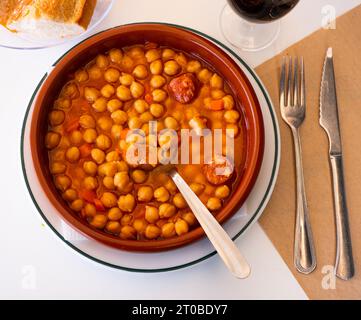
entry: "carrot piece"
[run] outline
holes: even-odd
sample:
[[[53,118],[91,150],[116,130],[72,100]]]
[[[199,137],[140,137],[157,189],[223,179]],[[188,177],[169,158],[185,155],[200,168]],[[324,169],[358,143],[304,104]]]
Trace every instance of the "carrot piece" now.
[[[105,209],[105,208],[103,204],[99,199],[95,198],[94,200],[94,204],[96,208],[99,211],[103,211],[104,213]]]
[[[66,127],[66,132],[70,132],[75,130],[78,129],[79,125],[79,119],[74,119],[69,122],[68,123]]]
[[[79,192],[79,196],[86,201],[90,203],[94,203],[94,202],[96,198],[96,193],[94,191],[88,190],[82,190],[80,191]]]
[[[88,143],[84,144],[79,147],[80,154],[82,158],[84,158],[88,157],[91,153],[92,147],[92,145]]]
[[[210,106],[209,108],[214,111],[220,111],[224,109],[224,102],[221,98],[220,100],[213,100],[210,102]]]
[[[150,104],[153,102],[153,98],[151,94],[149,93],[148,92],[145,96],[145,98],[144,98],[147,103]]]
[[[122,130],[120,134],[120,136],[121,140],[125,140],[130,129],[128,128],[126,128]]]

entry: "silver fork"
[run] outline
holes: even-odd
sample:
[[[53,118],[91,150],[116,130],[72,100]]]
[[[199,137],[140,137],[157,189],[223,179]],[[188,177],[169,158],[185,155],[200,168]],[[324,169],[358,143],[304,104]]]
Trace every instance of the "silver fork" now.
[[[307,274],[312,272],[316,266],[316,259],[312,233],[310,223],[304,183],[304,179],[302,161],[302,154],[299,129],[305,118],[305,109],[306,105],[305,94],[305,71],[303,58],[300,59],[300,68],[298,65],[298,59],[296,58],[292,69],[292,58],[283,57],[280,85],[280,106],[282,118],[290,127],[293,135],[296,163],[297,191],[297,209],[294,246],[294,263],[297,270],[302,273]],[[288,61],[288,81],[287,78],[287,59]]]

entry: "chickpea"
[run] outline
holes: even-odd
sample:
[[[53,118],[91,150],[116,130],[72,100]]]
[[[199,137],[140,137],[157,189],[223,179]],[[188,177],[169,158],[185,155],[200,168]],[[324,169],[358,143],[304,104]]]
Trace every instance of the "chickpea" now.
[[[107,106],[107,110],[112,113],[113,112],[121,108],[123,104],[120,100],[116,99],[112,99],[108,101]]]
[[[158,227],[154,225],[148,225],[145,230],[145,236],[149,239],[154,239],[160,236],[161,234],[161,229]]]
[[[57,109],[68,110],[71,106],[71,100],[67,98],[60,98],[56,100],[55,100],[54,104],[54,108]]]
[[[80,152],[78,148],[74,146],[67,149],[66,153],[66,157],[69,162],[76,162],[80,157]]]
[[[162,105],[158,103],[155,103],[150,105],[150,111],[153,116],[157,118],[161,117],[162,116],[164,112],[164,108],[163,105]]]
[[[75,130],[71,132],[70,136],[70,140],[73,145],[77,146],[81,145],[82,141],[83,141],[83,137],[82,133],[78,130]]]
[[[158,219],[159,221],[159,215],[158,208],[150,206],[146,206],[145,213],[145,219],[150,223],[155,223]]]
[[[87,217],[95,217],[97,213],[96,207],[93,204],[87,203],[84,208],[84,212]]]
[[[117,172],[117,164],[114,162],[107,162],[102,164],[101,164],[98,169],[98,173],[101,177],[102,176],[114,177],[114,176]]]
[[[178,236],[180,236],[187,233],[189,229],[187,222],[182,219],[178,219],[175,223],[175,230]]]
[[[127,226],[123,226],[121,229],[120,237],[124,239],[135,239],[136,237],[136,231],[132,226],[126,225]]]
[[[118,87],[117,88],[116,94],[118,98],[122,101],[128,101],[132,99],[132,97],[130,89],[123,85],[122,85]]]
[[[146,66],[144,65],[139,65],[135,67],[133,71],[133,75],[135,78],[143,80],[143,79],[147,78],[148,74],[148,71]]]
[[[109,52],[109,56],[110,60],[114,63],[120,64],[122,60],[123,54],[121,50],[119,49],[111,49]]]
[[[113,120],[109,117],[107,116],[103,116],[98,119],[97,124],[100,129],[104,131],[110,131],[113,124]]]
[[[97,189],[98,185],[98,182],[96,178],[91,176],[87,176],[89,177],[85,177],[83,181],[83,187],[88,190],[92,190]]]
[[[146,124],[147,126],[149,121],[153,120],[153,114],[152,116],[151,112],[148,111],[143,113],[140,116],[140,118],[141,122]],[[147,129],[149,132],[149,127]],[[144,132],[147,134],[149,133]]]
[[[179,124],[178,122],[175,118],[171,117],[166,117],[164,120],[165,127],[169,129],[178,130],[179,128]]]
[[[111,84],[107,84],[103,86],[100,91],[101,95],[106,98],[109,98],[114,95],[115,91],[115,89]]]
[[[116,139],[120,139],[121,133],[123,129],[124,128],[120,125],[113,125],[111,129],[111,136]]]
[[[46,148],[51,149],[52,149],[58,146],[60,142],[61,139],[61,135],[58,133],[51,131],[49,131],[46,135],[45,140],[45,144]]]
[[[118,234],[120,232],[121,228],[121,226],[119,222],[115,221],[110,221],[106,223],[105,229],[109,232],[114,234]]]
[[[85,173],[91,176],[95,176],[95,175],[97,172],[97,164],[95,162],[91,161],[85,161],[83,165],[83,169]]]
[[[164,184],[166,185],[164,185],[167,190],[171,193],[176,193],[177,189],[177,187],[174,182],[170,179],[168,179],[168,181]]]
[[[89,79],[92,80],[97,80],[101,78],[102,76],[102,72],[100,68],[97,66],[95,65],[91,67],[86,71],[88,71]]]
[[[95,148],[93,150],[92,148],[91,155],[92,159],[98,164],[102,164],[104,162],[105,156],[104,152],[102,150]]]
[[[233,97],[230,95],[225,95],[227,96],[223,97],[224,107],[226,110],[230,110],[234,108],[234,103],[235,105]]]
[[[153,197],[153,191],[152,187],[148,186],[143,186],[139,188],[138,191],[137,195],[138,201],[145,202],[150,202]]]
[[[148,50],[145,54],[146,59],[148,63],[150,63],[161,58],[161,55],[160,50],[156,49],[152,49]]]
[[[61,95],[63,95],[68,98],[74,99],[79,96],[79,91],[77,85],[73,82],[68,82],[64,87],[61,92]]]
[[[144,183],[146,181],[147,177],[147,175],[145,171],[141,170],[134,170],[131,174],[131,176],[134,182],[139,183]]]
[[[187,203],[183,197],[180,193],[176,193],[178,194],[175,194],[173,198],[173,202],[176,207],[180,209],[183,209],[187,207]]]
[[[55,149],[52,155],[53,162],[54,161],[65,161],[65,150],[59,149],[56,150]]]
[[[106,175],[103,179],[102,184],[103,182],[104,187],[110,190],[116,189],[115,188],[114,181],[113,177],[107,176]]]
[[[103,229],[105,226],[107,222],[107,217],[105,215],[101,214],[96,214],[90,222],[90,224],[94,227],[98,229]]]
[[[144,233],[145,230],[147,226],[147,222],[143,219],[135,219],[133,222],[133,228],[139,233]]]
[[[133,68],[134,64],[134,62],[131,57],[127,56],[129,55],[124,55],[122,61],[121,65],[123,69],[129,71]]]
[[[120,209],[121,210],[125,212],[132,212],[135,206],[135,199],[133,195],[131,194],[126,194],[128,195],[123,195],[119,197],[118,202],[118,206]]]
[[[187,70],[187,72],[196,73],[200,71],[202,67],[200,62],[196,60],[191,60],[193,61],[189,61],[186,68]]]
[[[118,161],[120,160],[120,156],[118,152],[116,151],[112,151],[106,154],[106,161],[109,162]]]
[[[114,185],[121,190],[123,190],[129,185],[130,181],[130,179],[128,173],[125,171],[121,171],[123,172],[119,172],[114,175]]]
[[[152,75],[158,75],[162,74],[163,70],[163,64],[161,60],[155,60],[157,61],[153,61],[150,65],[150,71]]]
[[[89,128],[94,129],[96,125],[94,118],[90,115],[81,115],[79,119],[79,123],[82,128],[87,129]]]
[[[186,56],[182,53],[178,53],[175,58],[175,60],[178,64],[182,66],[186,66],[188,61],[187,60]]]
[[[212,78],[210,80],[210,84],[212,88],[217,89],[223,89],[224,83],[222,78],[217,74],[213,74]]]
[[[127,113],[122,110],[117,110],[111,113],[111,117],[115,124],[119,124],[122,125],[128,120],[128,116]]]
[[[169,200],[170,195],[168,191],[165,187],[158,187],[154,192],[154,197],[155,197],[157,201],[161,202],[165,202]]]
[[[135,59],[143,58],[144,56],[144,52],[142,48],[143,47],[137,46],[132,48],[126,53],[130,56]]]
[[[166,101],[167,95],[166,91],[159,89],[154,89],[152,93],[152,97],[154,102],[163,102],[165,99]]]
[[[77,199],[78,195],[76,190],[71,188],[64,191],[64,193],[62,195],[63,199],[67,201],[75,201],[73,200]]]
[[[129,170],[129,168],[126,162],[124,161],[120,161],[117,163],[118,171],[119,172],[128,172]]]
[[[171,141],[171,136],[166,133],[161,132],[158,137],[158,142],[160,146],[163,146],[170,143]]]
[[[67,167],[64,163],[58,161],[54,161],[50,166],[50,172],[53,174],[60,174],[65,172]]]
[[[226,129],[226,134],[230,137],[236,137],[238,135],[239,131],[239,127],[235,124],[227,124]]]
[[[100,97],[92,104],[92,108],[93,107],[95,111],[99,112],[103,112],[107,110],[107,102],[108,102],[106,98],[102,97]]]
[[[174,58],[176,54],[174,50],[167,48],[165,48],[162,53],[162,59],[166,61],[167,60],[173,59]]]
[[[205,84],[209,82],[212,76],[212,75],[211,71],[206,68],[205,68],[200,71],[199,71],[198,75],[198,79],[203,83]]]
[[[106,68],[109,64],[109,62],[106,56],[101,54],[99,54],[96,58],[96,65],[100,68]]]
[[[134,81],[131,85],[130,87],[130,91],[133,98],[137,99],[141,97],[144,93],[144,89],[145,90],[143,85],[139,83]]]
[[[70,204],[70,208],[73,210],[77,212],[81,211],[84,205],[84,201],[81,199],[77,199],[75,200]]]
[[[97,137],[97,133],[95,129],[86,129],[84,132],[83,137],[84,141],[88,143],[93,143]]]
[[[174,223],[170,222],[165,224],[164,224],[161,229],[162,229],[162,237],[167,238],[168,238],[172,237],[176,235],[175,227]]]
[[[123,214],[119,208],[115,207],[113,208],[112,208],[108,211],[108,215],[107,215],[109,220],[114,221],[120,220],[122,218]]]
[[[125,214],[121,219],[121,223],[124,227],[124,225],[128,225],[132,224],[133,220],[133,215],[131,214]]]
[[[113,83],[118,81],[120,76],[120,73],[118,69],[113,68],[109,68],[105,71],[104,75],[104,79],[108,82]]]
[[[149,146],[149,135],[148,137],[150,130],[150,128],[148,123],[144,123],[141,128],[141,129],[147,137],[146,138],[146,142]],[[151,118],[150,119],[154,118],[153,117],[150,113],[151,112],[149,112],[144,113],[148,115],[149,114]],[[144,117],[141,117],[141,120],[144,122],[148,122],[144,120]]]
[[[55,177],[55,184],[56,188],[63,192],[68,189],[71,185],[72,183],[71,178],[66,175],[59,175]]]
[[[215,192],[215,196],[220,199],[223,199],[229,196],[230,192],[230,190],[228,186],[226,185],[222,185],[224,186],[220,186],[216,188]]]
[[[141,99],[139,99],[135,101],[133,105],[135,110],[139,113],[143,113],[147,110],[149,109],[149,105],[148,104],[145,100]]]
[[[203,184],[197,183],[192,183],[191,182],[190,187],[194,193],[198,196],[203,193],[204,189],[205,191],[205,186]]]
[[[160,218],[169,218],[176,214],[176,207],[173,205],[168,203],[164,203],[159,206],[159,214]]]
[[[57,126],[63,123],[65,119],[65,115],[64,111],[60,110],[52,110],[49,114],[49,122],[51,126]]]
[[[206,205],[208,209],[214,211],[212,210],[217,210],[221,208],[222,203],[221,203],[220,199],[219,199],[215,197],[210,197],[212,198],[209,198]]]
[[[186,221],[189,226],[193,226],[197,221],[196,218],[192,212],[187,212],[182,215],[182,219]]]
[[[213,91],[212,89],[211,95],[214,100],[218,100],[222,99],[225,95],[225,94],[223,90],[215,89]]]
[[[181,69],[180,65],[175,61],[174,60],[170,60],[170,61],[165,62],[164,67],[164,73],[168,75],[169,76],[173,76],[179,73]]]
[[[163,76],[159,75],[153,75],[150,81],[150,83],[151,87],[157,89],[162,87],[166,84],[166,80]]]
[[[239,112],[235,110],[226,110],[224,114],[224,120],[228,123],[235,123],[239,120],[240,116]]]
[[[75,71],[75,80],[79,82],[79,83],[87,81],[89,77],[87,71],[82,69]]]
[[[132,75],[126,73],[122,73],[122,74],[119,79],[119,80],[121,84],[121,85],[126,86],[130,86],[134,81],[134,79]]]
[[[116,206],[117,204],[117,199],[115,195],[113,193],[109,192],[104,192],[100,199],[103,204],[106,208],[111,208]]]
[[[106,135],[104,134],[100,134],[96,139],[95,143],[96,143],[97,148],[101,149],[102,150],[106,150],[110,148],[112,144],[112,142],[110,138]]]
[[[133,130],[135,129],[139,129],[142,125],[143,124],[140,118],[136,117],[133,117],[128,120],[128,125],[129,129]]]
[[[89,87],[85,87],[84,90],[84,96],[87,101],[91,103],[93,103],[99,98],[100,94],[100,92],[95,88]]]

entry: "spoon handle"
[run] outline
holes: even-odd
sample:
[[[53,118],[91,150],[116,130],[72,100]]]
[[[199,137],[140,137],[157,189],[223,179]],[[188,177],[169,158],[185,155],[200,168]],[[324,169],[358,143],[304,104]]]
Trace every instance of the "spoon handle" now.
[[[250,273],[250,267],[249,265],[229,236],[209,211],[191,189],[181,176],[173,169],[169,174],[178,188],[199,222],[204,231],[226,265],[235,277],[240,278],[247,278]]]

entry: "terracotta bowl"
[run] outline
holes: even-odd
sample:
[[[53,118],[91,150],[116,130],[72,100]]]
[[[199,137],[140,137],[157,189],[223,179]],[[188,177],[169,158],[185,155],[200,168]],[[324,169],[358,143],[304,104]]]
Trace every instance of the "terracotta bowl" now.
[[[124,240],[93,228],[70,210],[65,202],[55,188],[49,169],[47,151],[44,145],[44,138],[48,127],[47,120],[48,112],[60,90],[67,80],[69,74],[85,64],[92,59],[99,53],[103,53],[114,47],[121,47],[144,43],[146,41],[155,42],[160,45],[182,50],[203,60],[211,66],[226,79],[238,103],[237,108],[243,113],[247,130],[245,137],[247,145],[245,152],[245,164],[242,175],[230,199],[216,215],[217,220],[221,223],[232,216],[242,205],[250,192],[258,175],[263,156],[264,138],[263,120],[258,100],[250,83],[237,64],[223,51],[216,45],[205,39],[189,31],[176,27],[159,24],[133,24],[117,27],[97,34],[77,45],[64,55],[56,64],[54,68],[42,85],[36,98],[30,133],[31,141],[31,151],[35,166],[35,171],[44,192],[52,204],[67,223],[87,237],[117,248],[126,250],[151,252],[175,248],[192,242],[204,236],[203,229],[199,227],[182,236],[164,240],[139,241],[135,240]]]

